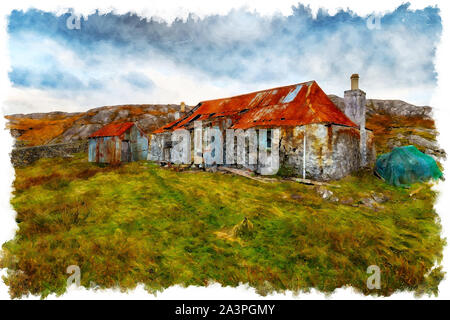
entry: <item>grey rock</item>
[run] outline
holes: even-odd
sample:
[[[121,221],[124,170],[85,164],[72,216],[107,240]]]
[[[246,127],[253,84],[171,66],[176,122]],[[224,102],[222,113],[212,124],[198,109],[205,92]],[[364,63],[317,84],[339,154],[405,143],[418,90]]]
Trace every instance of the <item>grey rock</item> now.
[[[322,186],[315,188],[316,193],[322,198],[326,200],[330,199],[333,195],[333,192]]]
[[[432,115],[432,108],[428,106],[416,106],[400,100],[392,100],[370,99],[366,99],[366,114],[383,113],[395,116],[420,117],[427,119],[431,119]],[[345,105],[344,98],[340,97],[336,95],[328,95],[328,96],[338,108],[344,112],[345,110]]]
[[[125,109],[121,110],[119,110],[116,115],[113,121],[117,121],[125,119],[129,116],[129,111]]]
[[[431,107],[427,106],[416,106],[400,100],[389,100],[369,99],[367,102],[367,113],[385,113],[391,115],[397,116],[416,117],[421,117],[427,119],[431,119],[432,113]]]
[[[332,198],[331,196],[329,200],[333,202],[337,202],[335,203],[339,202],[339,198],[335,196],[332,196]]]
[[[83,139],[87,139],[90,135],[102,127],[102,125],[100,124],[81,124],[77,125],[74,125],[68,129],[61,135],[51,141],[50,144],[59,143],[67,143]]]
[[[383,203],[388,201],[389,199],[389,197],[382,193],[371,192],[371,196],[374,201],[378,203]]]
[[[439,148],[436,141],[431,141],[424,138],[420,136],[415,135],[411,135],[408,137],[408,141],[412,144],[418,145],[432,150],[438,150]]]
[[[373,209],[376,207],[377,203],[371,198],[364,198],[360,199],[360,202],[363,206]]]
[[[416,146],[421,147],[421,149],[423,149],[426,154],[430,155],[437,160],[441,159],[441,158],[445,159],[446,158],[446,154],[444,150],[440,148],[437,142],[438,141],[432,141],[416,135],[410,135],[408,138],[409,143]]]
[[[96,123],[106,124],[112,121],[113,120],[114,112],[111,110],[105,109],[100,111],[90,119],[91,122]]]
[[[146,128],[156,124],[158,120],[159,119],[155,116],[150,114],[145,114],[138,120],[137,121],[138,126],[142,128]],[[168,119],[167,122],[169,122]]]

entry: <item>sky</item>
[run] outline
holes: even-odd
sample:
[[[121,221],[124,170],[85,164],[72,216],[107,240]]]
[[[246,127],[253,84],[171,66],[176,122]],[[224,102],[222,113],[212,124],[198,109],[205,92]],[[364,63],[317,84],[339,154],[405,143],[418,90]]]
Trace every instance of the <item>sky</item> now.
[[[25,11],[12,11],[8,18],[8,47],[11,66],[8,74],[12,87],[7,96],[5,114],[57,111],[83,111],[100,106],[126,104],[179,103],[183,101],[193,106],[203,100],[223,97],[312,80],[316,80],[326,93],[342,96],[344,91],[350,88],[350,75],[358,72],[360,76],[360,88],[366,92],[368,98],[399,99],[418,105],[429,105],[438,78],[433,63],[442,30],[438,7],[412,9],[407,3],[392,11],[375,16],[360,16],[347,9],[330,14],[325,8],[313,13],[309,7],[297,4],[287,13],[261,14],[248,8],[234,9],[225,14],[211,14],[200,17],[192,13],[186,18],[167,21],[160,18],[141,17],[135,14],[95,13],[77,19],[71,12],[57,14],[33,9]]]

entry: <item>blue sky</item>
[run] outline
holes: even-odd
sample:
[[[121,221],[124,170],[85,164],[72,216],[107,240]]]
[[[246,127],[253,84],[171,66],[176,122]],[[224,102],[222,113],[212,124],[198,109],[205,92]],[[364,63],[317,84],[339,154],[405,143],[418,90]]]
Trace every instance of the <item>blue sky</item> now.
[[[131,13],[123,15],[95,13],[80,19],[80,29],[68,28],[67,21],[72,16],[69,12],[61,15],[37,10],[14,11],[10,14],[8,27],[11,68],[9,74],[13,89],[7,101],[7,113],[35,112],[56,110],[81,111],[104,105],[143,103],[177,103],[184,101],[189,104],[195,104],[201,100],[220,97],[315,79],[326,92],[342,96],[344,90],[349,89],[349,77],[353,72],[361,75],[361,88],[366,91],[368,97],[400,99],[420,105],[429,104],[432,91],[436,84],[436,74],[433,64],[436,47],[439,42],[442,28],[438,10],[435,6],[413,11],[407,3],[379,17],[379,26],[375,28],[367,22],[367,16],[360,16],[348,10],[341,10],[331,16],[324,8],[314,15],[308,7],[297,4],[288,16],[278,13],[263,15],[247,9],[235,9],[225,14],[199,17],[192,13],[187,19],[178,19],[170,23],[154,18],[144,18]]]

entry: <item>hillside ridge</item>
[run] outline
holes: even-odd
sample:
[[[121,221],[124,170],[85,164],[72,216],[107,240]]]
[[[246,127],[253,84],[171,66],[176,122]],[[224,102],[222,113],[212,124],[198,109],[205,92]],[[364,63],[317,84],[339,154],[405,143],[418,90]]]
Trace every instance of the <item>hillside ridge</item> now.
[[[130,104],[128,105],[104,106],[90,109],[85,112],[65,112],[57,111],[45,113],[17,114],[7,115],[8,122],[7,127],[16,141],[15,147],[33,146],[73,142],[86,139],[94,132],[108,123],[130,121],[136,122],[148,135],[154,130],[174,120],[181,107],[177,104]],[[428,106],[416,106],[401,100],[367,99],[366,108],[366,127],[374,131],[377,150],[378,154],[387,152],[398,146],[412,144],[417,146],[420,150],[437,158],[445,157],[445,153],[438,145],[436,138],[438,134],[432,115],[432,108]],[[342,110],[344,109],[344,98],[331,94],[328,97]],[[188,111],[193,107],[186,106]]]

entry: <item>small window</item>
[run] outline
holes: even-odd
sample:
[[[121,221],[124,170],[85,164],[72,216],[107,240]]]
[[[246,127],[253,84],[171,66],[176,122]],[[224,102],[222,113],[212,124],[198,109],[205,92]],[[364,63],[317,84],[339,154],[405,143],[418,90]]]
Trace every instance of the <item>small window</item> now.
[[[269,129],[267,131],[267,140],[266,138],[267,143],[266,147],[267,149],[271,149],[272,139],[272,131],[273,130]]]

